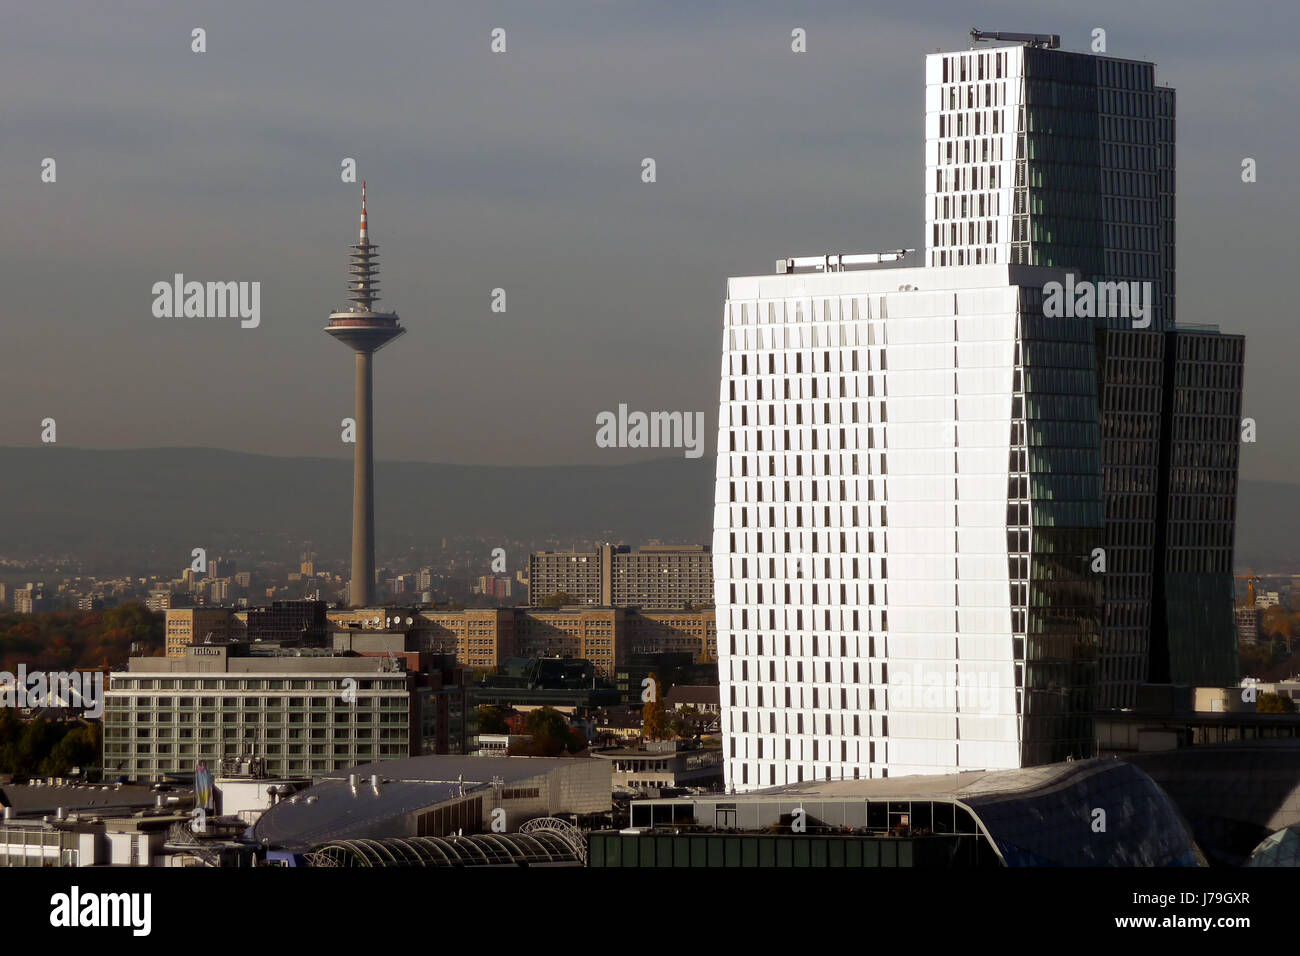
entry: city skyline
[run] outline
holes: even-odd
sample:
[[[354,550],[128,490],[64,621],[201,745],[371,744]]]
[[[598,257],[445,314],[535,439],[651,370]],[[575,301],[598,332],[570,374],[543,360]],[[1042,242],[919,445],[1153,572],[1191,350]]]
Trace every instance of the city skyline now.
[[[42,925],[175,937],[194,916],[187,872],[224,868],[233,887],[275,875],[281,906],[233,906],[225,920],[308,944],[373,919],[294,920],[307,869],[336,869],[358,905],[400,906],[413,869],[527,868],[547,886],[585,869],[829,870],[861,872],[897,921],[967,923],[1003,913],[1020,935],[1056,933],[1068,898],[1081,928],[1245,929],[1285,918],[1280,883],[1246,869],[1300,865],[1300,419],[1282,361],[1294,340],[1284,285],[1300,195],[1290,177],[1294,13],[1254,0],[1230,11],[1201,0],[1160,11],[1112,0],[1045,15],[1028,1],[872,8],[846,0],[776,3],[434,6],[130,0],[124,11],[16,9],[0,39],[0,81],[11,80],[0,182],[11,203],[0,253],[10,315],[0,372],[0,871],[17,868],[15,907]],[[897,886],[904,869],[974,870],[954,906]],[[997,869],[1052,868],[1012,905]],[[1230,892],[1167,869],[1233,869]]]
[[[596,414],[611,407],[700,409],[712,424],[719,279],[781,256],[923,244],[914,198],[922,112],[920,54],[966,40],[955,18],[829,6],[803,17],[764,8],[728,35],[689,12],[649,31],[636,13],[613,13],[563,37],[525,8],[502,11],[508,51],[488,52],[490,22],[452,11],[430,70],[451,69],[464,79],[463,102],[441,94],[429,103],[395,83],[377,104],[376,85],[390,75],[324,79],[294,114],[278,96],[280,63],[303,64],[286,15],[269,11],[255,32],[218,9],[95,38],[82,65],[97,81],[22,93],[1,177],[26,228],[21,244],[10,238],[4,259],[17,309],[41,309],[42,324],[14,327],[3,371],[15,394],[0,412],[0,445],[39,445],[41,419],[55,417],[63,447],[211,446],[261,453],[345,457],[336,425],[350,410],[328,372],[329,346],[308,340],[315,316],[338,303],[328,292],[338,264],[323,251],[356,187],[339,179],[339,162],[355,157],[360,178],[384,182],[389,273],[401,286],[394,304],[441,315],[437,332],[394,353],[375,397],[390,412],[376,436],[383,460],[614,464],[655,453],[596,447]],[[1094,23],[1106,25],[1113,56],[1151,59],[1180,93],[1180,245],[1182,321],[1223,320],[1258,344],[1247,360],[1245,413],[1260,422],[1259,442],[1243,448],[1242,477],[1286,481],[1300,461],[1287,376],[1265,360],[1282,349],[1287,329],[1279,275],[1295,194],[1280,173],[1295,131],[1285,124],[1260,124],[1234,101],[1285,115],[1282,30],[1268,29],[1274,10],[1260,6],[1249,30],[1205,17],[1176,27],[1118,5],[1077,15],[999,9],[993,26],[1052,29],[1071,50],[1086,50]],[[179,272],[202,281],[261,281],[263,320],[256,329],[225,319],[156,319],[148,313],[150,284]],[[419,15],[360,25],[363,41],[423,63]],[[155,47],[174,89],[141,92],[132,56],[140,43]],[[39,382],[57,341],[60,363],[91,374],[52,395]],[[23,45],[0,68],[17,71],[51,34],[37,10]],[[82,123],[80,115],[110,94],[109,123]],[[208,52],[190,52],[188,31],[206,17]],[[95,243],[110,221],[137,224],[111,245]],[[343,112],[356,118],[362,137],[326,132]],[[1260,160],[1259,183],[1241,183],[1238,164],[1247,155]],[[808,30],[807,60],[789,50],[792,27]],[[109,366],[133,387],[106,388],[95,370]],[[579,128],[564,121],[563,98],[585,105]],[[706,70],[712,98],[684,106]],[[43,157],[59,161],[57,182],[39,182]],[[531,89],[524,78],[541,69],[558,88]],[[640,162],[655,157],[658,181],[642,183]],[[509,297],[506,313],[490,311],[495,288]],[[30,283],[56,267],[74,280]],[[220,67],[236,51],[243,80]],[[659,122],[682,106],[685,125]],[[770,63],[740,57],[770,47]],[[548,390],[545,407],[527,399],[536,388]],[[326,51],[347,39],[316,36]],[[713,76],[719,51],[729,67]]]

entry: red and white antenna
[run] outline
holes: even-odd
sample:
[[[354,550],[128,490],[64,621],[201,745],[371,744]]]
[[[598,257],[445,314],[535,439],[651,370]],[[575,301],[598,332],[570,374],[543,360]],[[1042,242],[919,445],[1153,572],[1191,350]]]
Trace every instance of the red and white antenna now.
[[[366,184],[363,180],[362,189],[362,201],[360,219],[359,243],[364,244],[368,243],[367,213],[366,208]]]

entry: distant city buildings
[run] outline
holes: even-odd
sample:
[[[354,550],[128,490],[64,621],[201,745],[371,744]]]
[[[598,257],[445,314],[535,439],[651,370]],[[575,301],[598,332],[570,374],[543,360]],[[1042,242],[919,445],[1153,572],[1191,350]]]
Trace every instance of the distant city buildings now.
[[[513,594],[513,579],[505,575],[479,576],[474,587],[474,593],[501,600],[508,600]]]
[[[411,617],[412,624],[403,626],[419,639],[422,648],[435,653],[453,654],[461,665],[480,670],[495,670],[507,658],[544,657],[568,657],[589,660],[601,675],[610,676],[634,654],[687,653],[695,661],[718,659],[715,616],[712,610],[643,612],[623,608],[473,608],[460,610],[412,609],[409,614],[391,609],[365,609],[329,611],[331,622],[355,626],[394,615]]]
[[[47,595],[44,582],[38,583],[28,583],[25,587],[16,589],[14,593],[14,609],[16,613],[27,614],[55,610],[55,604],[52,598]]]
[[[630,547],[606,544],[592,552],[537,552],[530,555],[529,570],[530,601],[536,606],[556,594],[568,594],[574,604],[610,607],[637,607],[647,610],[672,610],[690,606],[711,604],[713,600],[713,560],[708,546],[647,545],[634,550]]]
[[[1238,641],[1242,645],[1253,645],[1259,641],[1262,627],[1263,609],[1256,607],[1237,607],[1234,611],[1234,615]]]
[[[710,608],[696,611],[639,611],[623,608],[471,608],[458,610],[374,608],[330,609],[321,601],[285,601],[243,612],[228,608],[177,608],[166,611],[167,657],[184,659],[191,645],[232,641],[292,647],[326,646],[330,631],[346,627],[366,632],[394,630],[408,635],[418,649],[431,654],[452,655],[460,665],[478,670],[495,670],[509,658],[567,657],[588,660],[604,678],[637,655],[680,654],[693,663],[717,661],[716,615]]]

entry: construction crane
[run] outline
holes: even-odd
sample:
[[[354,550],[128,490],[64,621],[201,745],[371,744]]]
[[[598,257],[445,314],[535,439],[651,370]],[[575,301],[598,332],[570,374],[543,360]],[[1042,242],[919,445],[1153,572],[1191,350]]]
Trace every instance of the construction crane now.
[[[1008,32],[994,32],[982,31],[972,28],[970,34],[972,42],[987,40],[1003,42],[1020,42],[1032,47],[1047,49],[1056,49],[1060,47],[1060,36],[1055,34],[1043,34]]]
[[[1248,574],[1233,574],[1234,579],[1244,579],[1248,580],[1248,607],[1255,607],[1257,594],[1255,586],[1263,580],[1255,573],[1251,567]]]

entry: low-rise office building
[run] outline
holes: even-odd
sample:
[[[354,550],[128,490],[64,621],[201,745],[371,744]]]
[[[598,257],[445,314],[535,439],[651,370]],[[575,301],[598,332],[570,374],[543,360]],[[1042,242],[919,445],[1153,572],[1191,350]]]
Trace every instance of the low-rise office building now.
[[[592,867],[688,866],[693,867],[869,867],[1128,866],[1204,866],[1204,858],[1172,800],[1142,770],[1121,760],[1092,759],[1016,770],[807,782],[742,793],[633,801],[628,830],[592,833],[589,860]],[[1098,808],[1106,814],[1104,830],[1091,825]]]
[[[723,781],[723,763],[720,743],[707,746],[695,741],[681,740],[647,741],[639,746],[618,747],[591,751],[593,758],[608,761],[612,764],[613,783],[616,788],[628,790],[651,790],[689,788],[720,789]]]
[[[104,775],[142,781],[161,780],[169,774],[190,772],[201,759],[215,766],[228,757],[252,753],[264,759],[270,774],[288,777],[327,772],[361,762],[419,755],[437,747],[436,711],[430,707],[434,690],[420,674],[407,671],[389,656],[340,656],[326,649],[259,654],[245,645],[187,646],[184,658],[131,658],[129,671],[111,673],[104,699]]]

